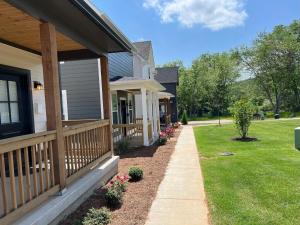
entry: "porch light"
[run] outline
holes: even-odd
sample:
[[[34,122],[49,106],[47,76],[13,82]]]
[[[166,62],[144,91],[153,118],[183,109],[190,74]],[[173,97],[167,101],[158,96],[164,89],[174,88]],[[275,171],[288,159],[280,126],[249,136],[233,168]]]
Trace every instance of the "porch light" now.
[[[37,81],[33,81],[33,85],[35,90],[43,90],[43,86],[42,83],[41,83]]]

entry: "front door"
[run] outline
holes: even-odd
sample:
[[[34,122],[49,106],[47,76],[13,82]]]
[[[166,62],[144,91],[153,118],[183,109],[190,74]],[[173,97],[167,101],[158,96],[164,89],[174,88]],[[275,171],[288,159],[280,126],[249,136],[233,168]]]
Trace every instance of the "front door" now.
[[[30,86],[29,73],[27,70],[23,70],[4,66],[0,66],[0,139],[2,139],[28,134],[33,132],[33,122],[31,97]]]

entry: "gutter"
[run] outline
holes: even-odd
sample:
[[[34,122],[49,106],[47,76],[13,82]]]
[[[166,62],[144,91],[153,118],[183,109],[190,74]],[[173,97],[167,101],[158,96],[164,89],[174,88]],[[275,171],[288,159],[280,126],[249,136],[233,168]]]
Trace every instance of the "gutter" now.
[[[68,0],[84,14],[93,22],[99,27],[105,31],[108,35],[111,38],[118,43],[127,51],[132,52],[132,49],[134,49],[133,45],[131,43],[118,29],[104,14],[99,12],[88,0]]]

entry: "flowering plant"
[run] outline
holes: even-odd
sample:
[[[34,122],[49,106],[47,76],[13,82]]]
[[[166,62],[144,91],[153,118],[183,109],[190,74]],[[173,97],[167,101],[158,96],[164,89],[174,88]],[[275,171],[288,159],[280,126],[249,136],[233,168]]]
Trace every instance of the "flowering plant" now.
[[[174,135],[175,129],[172,127],[167,127],[165,131],[166,135],[167,133],[168,138],[175,136]]]
[[[127,175],[123,176],[121,176],[117,175],[115,180],[111,180],[109,184],[109,185],[108,189],[109,188],[115,189],[122,192],[125,192],[128,184],[129,177]]]
[[[159,140],[159,144],[162,145],[166,144],[168,136],[167,133],[162,131],[161,133],[160,131]]]

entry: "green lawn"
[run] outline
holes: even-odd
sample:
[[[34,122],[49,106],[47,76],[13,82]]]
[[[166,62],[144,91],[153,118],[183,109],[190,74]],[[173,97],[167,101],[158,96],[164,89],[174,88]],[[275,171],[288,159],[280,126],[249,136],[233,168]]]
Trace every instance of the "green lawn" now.
[[[213,223],[215,225],[300,225],[300,151],[294,150],[294,128],[300,125],[300,120],[289,120],[291,121],[257,122],[253,123],[250,129],[250,137],[257,137],[260,141],[248,143],[235,142],[230,139],[236,136],[236,131],[233,125],[198,127],[194,128],[198,148],[201,155],[201,164],[205,182],[205,188],[208,200]],[[233,156],[219,156],[219,152],[229,151],[236,154]]]

